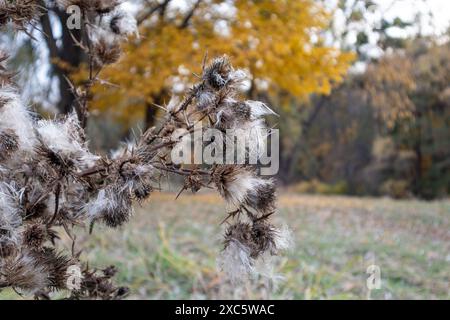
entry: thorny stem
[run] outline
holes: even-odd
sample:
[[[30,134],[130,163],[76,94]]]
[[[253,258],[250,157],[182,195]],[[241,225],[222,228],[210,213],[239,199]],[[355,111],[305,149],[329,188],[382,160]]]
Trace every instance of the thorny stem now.
[[[172,118],[182,111],[186,110],[187,107],[191,104],[196,93],[195,91],[192,91],[179,108],[175,111],[170,113],[164,122],[158,130],[146,144],[150,145],[158,138],[162,138],[160,135]],[[78,174],[79,177],[85,177],[106,171],[107,168],[103,166],[88,169]],[[177,141],[170,140],[172,141],[163,142],[154,146],[145,152],[152,152],[160,149],[164,147],[174,145]],[[165,171],[169,171],[183,175],[190,175],[193,171],[186,171],[186,169],[182,169],[185,171],[179,171],[175,169],[172,169],[165,167],[154,166],[154,167]],[[183,136],[187,134],[192,133],[195,125],[202,121],[209,113],[205,113],[195,124],[188,124],[187,131]],[[206,171],[196,170],[197,173],[204,174],[211,174]],[[152,128],[150,128],[142,135],[144,136],[149,133]],[[94,77],[95,80],[99,72],[99,70]],[[109,163],[105,166],[109,167]]]
[[[162,166],[154,165],[152,166],[158,169],[174,173],[181,175],[189,176],[197,173],[203,175],[209,175],[212,173],[211,172],[204,170],[200,170],[184,169],[177,169],[172,167],[168,167]]]
[[[85,11],[83,14],[85,29],[86,34],[85,39],[87,46],[87,48],[79,44],[81,48],[85,50],[89,58],[89,77],[83,86],[84,90],[82,98],[75,90],[74,94],[76,95],[77,99],[80,109],[80,116],[79,120],[81,128],[85,128],[88,116],[88,101],[90,97],[91,88],[98,80],[98,76],[103,68],[99,66],[94,75],[94,56],[92,48],[92,44],[88,34],[87,33],[87,28],[90,24],[88,16]]]
[[[84,177],[99,173],[104,171],[108,168],[104,167],[93,167],[93,168],[86,170],[78,174],[80,178],[81,177]]]
[[[159,136],[166,126],[174,116],[175,116],[180,112],[186,109],[192,102],[195,96],[196,92],[194,89],[184,101],[180,107],[176,111],[169,113],[169,115],[161,126],[158,130],[156,134],[152,137],[148,143],[149,144],[151,144],[155,139],[159,137]],[[146,132],[147,133],[149,129],[150,130],[153,128],[148,128]]]

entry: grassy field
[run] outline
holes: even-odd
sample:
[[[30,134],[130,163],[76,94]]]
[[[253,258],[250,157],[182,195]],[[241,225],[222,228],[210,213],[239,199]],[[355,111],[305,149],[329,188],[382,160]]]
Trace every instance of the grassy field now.
[[[212,194],[184,195],[174,202],[174,194],[165,193],[153,196],[145,206],[138,208],[131,222],[120,230],[111,230],[97,226],[93,236],[86,236],[86,232],[81,232],[83,245],[87,248],[85,255],[94,266],[118,265],[120,271],[117,280],[120,285],[129,285],[131,292],[130,299],[261,299],[450,299],[450,201],[427,202],[345,197],[284,195],[280,197],[277,223],[289,225],[295,237],[295,246],[290,252],[275,261],[274,268],[284,278],[274,284],[264,279],[258,279],[241,286],[230,285],[216,269],[216,258],[221,246],[221,229],[219,225],[227,209],[222,200]],[[371,263],[381,268],[381,289],[369,292],[366,286],[366,269]],[[0,297],[13,297],[12,292],[4,291]]]

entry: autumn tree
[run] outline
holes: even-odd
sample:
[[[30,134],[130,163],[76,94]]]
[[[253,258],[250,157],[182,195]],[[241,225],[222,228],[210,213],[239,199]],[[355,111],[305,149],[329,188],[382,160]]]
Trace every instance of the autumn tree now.
[[[395,0],[389,1],[385,7],[374,1],[368,0],[342,0],[338,1],[326,32],[328,41],[344,51],[355,52],[355,59],[347,81],[334,87],[330,95],[316,95],[305,101],[292,101],[295,110],[303,111],[284,114],[293,123],[298,122],[297,126],[290,125],[288,134],[282,136],[301,136],[295,142],[289,141],[291,147],[286,150],[281,162],[282,176],[287,183],[299,180],[322,179],[329,180],[333,176],[339,176],[352,181],[355,179],[353,164],[360,169],[367,161],[366,148],[359,140],[354,155],[359,154],[355,163],[347,162],[337,165],[342,161],[333,156],[349,150],[351,143],[347,145],[341,143],[349,132],[342,132],[341,136],[337,136],[337,129],[343,127],[343,131],[348,130],[348,124],[360,116],[368,132],[372,132],[372,123],[367,127],[367,115],[373,111],[362,99],[377,99],[376,122],[379,128],[383,127],[383,122],[388,121],[392,126],[399,117],[406,117],[411,114],[411,105],[404,104],[406,100],[401,96],[409,90],[412,84],[405,75],[411,67],[411,61],[396,57],[398,64],[390,64],[390,68],[384,68],[384,74],[378,71],[376,75],[367,75],[366,90],[361,90],[360,86],[363,82],[358,75],[368,66],[372,70],[381,58],[380,65],[385,63],[382,58],[386,52],[396,52],[405,48],[414,36],[420,33],[421,28],[417,31],[409,27],[420,23],[422,16],[430,13],[417,11],[416,20],[407,21],[398,17],[386,18],[386,13],[398,2]],[[358,136],[368,138],[371,134],[359,131],[360,123],[352,127]],[[323,138],[324,131],[329,130],[332,143]],[[384,86],[384,82],[370,77],[387,78],[390,85]],[[369,108],[367,112],[354,109],[355,105]],[[331,173],[329,169],[334,165],[336,172]],[[365,141],[370,149],[371,141],[366,139]],[[319,172],[326,170],[331,174],[327,175]],[[329,166],[324,164],[325,161],[333,161]],[[342,110],[353,110],[351,115]],[[320,118],[324,125],[317,123]],[[323,131],[315,132],[319,127]],[[378,91],[384,91],[379,96]],[[401,36],[406,33],[409,37]],[[400,30],[404,32],[391,32]]]
[[[369,103],[373,106],[379,125],[379,134],[385,137],[391,137],[396,152],[407,151],[411,154],[414,165],[412,172],[406,179],[408,189],[415,195],[426,198],[431,198],[448,193],[448,189],[450,178],[450,165],[448,161],[450,155],[449,134],[450,116],[449,112],[450,54],[450,47],[448,42],[439,46],[434,39],[420,38],[411,43],[404,52],[400,52],[387,56],[379,63],[369,68],[366,77],[365,85],[369,95]]]
[[[428,199],[446,195],[449,191],[450,167],[448,160],[450,156],[449,95],[449,43],[438,44],[435,39],[422,37],[417,39],[410,39],[405,48],[383,56],[380,60],[369,63],[364,73],[351,75],[327,100],[317,116],[321,120],[312,124],[303,140],[304,150],[299,160],[302,180],[314,181],[319,180],[329,185],[346,184],[345,192],[356,194],[387,195],[400,198],[414,196]]]
[[[344,53],[333,47],[326,45],[320,33],[328,26],[331,15],[322,4],[310,0],[288,1],[256,1],[238,0],[236,1],[195,1],[190,8],[184,10],[170,5],[170,1],[165,1],[155,11],[151,19],[146,19],[142,24],[140,30],[140,38],[129,42],[125,50],[129,52],[128,56],[118,64],[106,70],[103,75],[104,79],[112,84],[109,89],[95,88],[94,108],[101,112],[109,110],[112,103],[121,107],[114,110],[116,116],[128,126],[145,117],[147,124],[152,124],[157,110],[156,105],[163,105],[168,102],[169,94],[178,93],[195,79],[199,64],[207,54],[211,56],[221,52],[231,56],[237,65],[251,75],[251,80],[243,91],[250,98],[261,98],[267,101],[277,102],[289,109],[289,102],[291,98],[304,99],[313,93],[322,94],[329,93],[333,85],[342,81],[353,55]]]

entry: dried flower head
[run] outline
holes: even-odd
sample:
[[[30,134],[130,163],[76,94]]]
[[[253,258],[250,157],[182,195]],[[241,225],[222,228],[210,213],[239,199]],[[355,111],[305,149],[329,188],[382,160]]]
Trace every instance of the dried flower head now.
[[[112,64],[118,61],[122,55],[122,51],[119,39],[114,35],[110,34],[106,32],[101,29],[96,29],[96,31],[92,33],[93,53],[97,66],[101,67],[102,66]]]
[[[251,257],[249,248],[240,243],[241,242],[231,240],[221,253],[217,260],[218,265],[219,269],[225,273],[232,283],[238,283],[248,278],[255,272],[255,260]]]
[[[122,189],[116,185],[110,185],[105,188],[100,190],[95,198],[89,201],[84,207],[85,212],[90,219],[94,221],[99,220],[103,221],[108,226],[113,227],[117,227],[128,221],[128,220],[132,213],[132,200],[131,195],[127,189]]]
[[[50,228],[44,223],[38,220],[26,226],[22,236],[24,245],[34,249],[34,250],[38,250],[42,248],[46,241],[54,242],[54,240],[58,238],[57,232]]]
[[[222,88],[227,84],[230,79],[229,76],[232,71],[232,68],[229,61],[228,57],[223,56],[213,60],[210,65],[207,66],[203,72],[203,78],[206,83],[214,89],[218,90]]]
[[[42,13],[44,12],[44,8],[40,5],[40,1],[36,0],[16,0],[12,1],[6,0],[0,0],[0,27],[9,22],[11,22],[16,29],[25,30],[27,26],[37,20]]]
[[[240,282],[258,273],[256,262],[259,258],[269,255],[276,255],[279,251],[288,249],[292,243],[290,232],[287,228],[278,229],[264,221],[258,221],[252,223],[242,222],[238,222],[229,226],[225,233],[224,248],[218,260],[219,267],[225,272],[232,282]]]
[[[225,165],[221,165],[216,168],[213,175],[213,180],[218,189],[219,193],[228,201],[237,207],[246,206],[263,213],[267,213],[274,210],[276,197],[275,194],[275,187],[272,180],[266,180],[256,176],[254,169],[245,166]]]
[[[4,261],[2,265],[3,282],[19,289],[33,293],[46,289],[50,284],[48,269],[33,255],[29,251],[25,251],[13,258],[10,258]]]
[[[137,22],[135,18],[128,12],[120,10],[115,10],[111,15],[109,22],[109,27],[113,33],[121,36],[125,36],[138,35]]]
[[[18,141],[18,136],[13,132],[15,131],[8,129],[4,129],[6,130],[0,131],[0,162],[5,160],[9,158],[13,153],[17,151],[19,146]]]

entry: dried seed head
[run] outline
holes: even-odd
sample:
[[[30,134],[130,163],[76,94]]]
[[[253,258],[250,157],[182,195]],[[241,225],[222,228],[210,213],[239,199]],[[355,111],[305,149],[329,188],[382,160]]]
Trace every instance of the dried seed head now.
[[[230,64],[229,60],[226,56],[222,56],[213,60],[205,69],[203,72],[203,80],[211,87],[216,90],[222,89],[228,83],[229,79],[230,72],[232,72],[232,68]]]
[[[287,228],[278,230],[273,226],[264,221],[259,221],[252,223],[238,222],[228,227],[225,233],[224,248],[218,260],[219,267],[224,271],[232,282],[239,282],[254,274],[263,274],[256,263],[258,258],[265,257],[265,263],[269,263],[268,254],[273,255],[277,254],[282,250],[286,250],[292,244],[290,233]]]
[[[205,110],[213,106],[214,106],[216,98],[215,94],[211,91],[207,90],[202,90],[204,91],[198,91],[196,95],[196,99],[197,103],[196,105],[199,110]]]
[[[10,129],[5,129],[7,130],[0,130],[0,161],[4,161],[10,158],[12,154],[18,150],[19,145],[18,141],[18,137],[14,132],[14,131]]]
[[[116,10],[112,15],[109,23],[109,27],[113,33],[122,36],[138,35],[137,23],[135,18],[128,12]]]
[[[252,225],[252,240],[254,244],[254,249],[252,252],[252,257],[257,258],[265,252],[269,252],[275,255],[276,251],[276,244],[275,240],[276,234],[276,229],[271,225],[264,222],[257,222]]]
[[[112,64],[118,61],[122,54],[122,50],[119,41],[116,40],[110,41],[104,38],[100,38],[94,45],[94,50],[95,61],[98,66],[102,66]]]
[[[102,217],[102,221],[108,226],[114,228],[118,227],[122,225],[129,220],[132,211],[131,204],[131,199],[127,194],[123,194],[117,198],[117,204],[114,210],[107,210],[103,212]]]
[[[33,293],[44,289],[50,285],[49,276],[47,268],[38,261],[38,259],[28,252],[24,252],[13,259],[8,259],[1,269],[5,279],[5,282],[17,288]]]
[[[153,187],[149,184],[142,183],[138,183],[134,188],[133,192],[135,197],[138,202],[142,202],[146,200],[150,195],[153,190]]]
[[[26,226],[23,235],[23,241],[24,245],[37,250],[41,249],[46,241],[52,241],[57,237],[57,233],[53,230],[48,228],[46,224],[39,220],[35,222]]]
[[[39,0],[26,0],[4,1],[4,0],[0,2],[0,27],[9,22],[11,22],[15,28],[23,30],[30,24],[38,20],[39,16],[44,13],[44,8],[40,4]]]
[[[84,207],[84,209],[91,220],[95,220],[99,219],[104,222],[108,226],[114,228],[120,226],[128,220],[132,213],[132,203],[131,196],[128,189],[115,185],[110,185],[99,191],[95,199],[90,200]]]
[[[40,218],[44,217],[47,213],[48,206],[46,201],[44,200],[48,199],[45,197],[43,200],[37,203],[34,203],[27,208],[26,209],[26,215],[27,219],[33,219]]]
[[[220,194],[228,201],[238,207],[244,205],[254,209],[259,212],[266,213],[270,212],[274,210],[276,197],[275,192],[275,186],[273,180],[265,180],[256,176],[253,169],[248,167],[231,165],[222,165],[217,167],[212,176],[212,178]]]
[[[253,251],[253,246],[252,227],[249,223],[239,222],[229,226],[226,230],[225,233],[224,247],[226,248],[234,241],[236,241],[250,249],[250,251]]]
[[[217,166],[213,173],[212,178],[220,194],[226,199],[238,205],[244,200],[246,194],[251,187],[251,180],[253,176],[253,173],[251,169],[246,167],[233,165],[221,165]]]
[[[9,86],[4,87],[0,87],[0,101],[1,106],[0,111],[0,127],[12,130],[17,137],[18,144],[20,151],[27,152],[32,152],[35,144],[35,136],[33,128],[34,122],[29,110],[23,103],[16,89]]]
[[[187,189],[189,189],[194,193],[198,192],[202,187],[203,186],[203,182],[201,176],[193,174],[195,175],[186,176],[184,183],[184,187]]]
[[[87,1],[91,1],[91,7],[97,14],[107,14],[113,11],[117,6],[121,4],[122,0],[96,0],[92,1],[93,0],[89,0]]]
[[[117,268],[113,265],[110,266],[102,270],[103,274],[107,277],[110,278],[114,277],[117,273],[118,272]]]
[[[232,99],[228,99],[232,101],[226,101],[217,113],[217,121],[215,125],[220,129],[238,129],[244,127],[250,127],[245,124],[252,123],[257,123],[262,116],[267,115],[277,115],[274,111],[269,108],[266,104],[256,101],[248,100],[250,101],[233,101]]]
[[[104,300],[119,299],[124,298],[130,290],[125,287],[115,287],[111,281],[111,277],[115,275],[116,271],[114,267],[108,267],[100,272],[92,271],[87,270],[89,269],[84,270],[82,275],[83,277],[81,285],[81,290],[72,293],[74,298],[84,297],[95,298],[99,298]]]
[[[46,247],[39,251],[34,251],[30,253],[43,268],[46,272],[48,276],[48,287],[56,289],[65,289],[69,275],[67,272],[68,267],[77,263],[74,259],[66,256],[60,253],[57,253],[55,249]]]
[[[120,59],[122,52],[120,42],[121,38],[116,35],[109,30],[104,29],[99,26],[94,26],[89,29],[89,36],[92,42],[93,48],[94,61],[97,65],[97,67],[103,67],[101,66],[112,64],[116,62]]]
[[[276,245],[275,243],[276,229],[272,226],[264,222],[257,222],[252,224],[243,222],[238,222],[226,228],[224,244],[225,250],[232,242],[237,242],[246,247],[251,258],[256,259],[264,253],[268,251],[275,254]]]
[[[49,166],[54,169],[63,176],[65,176],[72,172],[75,163],[72,159],[61,152],[57,152],[53,150],[44,144],[40,144],[35,150],[37,158],[37,160],[46,162],[45,163]]]
[[[93,166],[99,158],[99,157],[89,152],[86,144],[84,134],[79,125],[77,116],[75,112],[74,112],[58,120],[42,120],[37,123],[37,131],[38,133],[42,151],[52,157],[58,157],[61,162],[62,160],[67,167],[75,167],[75,169],[80,169]]]
[[[253,184],[253,188],[248,191],[246,196],[245,203],[252,208],[253,208],[260,212],[267,213],[272,211],[275,209],[276,193],[275,195],[276,189],[273,180],[264,180],[260,179],[255,183]]]

